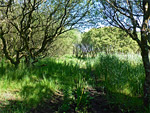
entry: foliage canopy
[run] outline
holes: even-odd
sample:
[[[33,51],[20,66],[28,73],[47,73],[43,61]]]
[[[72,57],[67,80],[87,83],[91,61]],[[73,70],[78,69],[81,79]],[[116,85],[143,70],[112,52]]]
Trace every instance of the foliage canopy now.
[[[127,34],[122,30],[118,28],[114,27],[105,27],[96,29],[95,28],[90,30],[90,31],[84,33],[83,36],[82,43],[92,44],[94,47],[95,48],[99,48],[100,51],[105,51],[107,54],[108,52],[113,53],[119,52],[126,53],[130,53],[135,52],[136,54],[139,50],[139,48],[136,42],[132,40],[128,34]]]

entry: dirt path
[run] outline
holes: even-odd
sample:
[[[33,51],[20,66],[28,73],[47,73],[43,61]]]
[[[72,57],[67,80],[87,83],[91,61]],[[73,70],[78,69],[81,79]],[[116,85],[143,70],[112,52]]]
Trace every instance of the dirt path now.
[[[98,91],[95,89],[89,89],[90,95],[93,99],[90,100],[91,108],[90,107],[89,112],[94,113],[111,113],[110,109],[109,111],[109,106],[107,100],[106,101],[105,96],[106,94],[102,91]]]
[[[101,90],[97,91],[96,89],[90,88],[86,90],[89,92],[90,97],[94,98],[90,100],[90,108],[88,108],[88,113],[121,113],[119,112],[113,112],[111,111],[108,103],[105,97],[107,95],[102,91]],[[45,102],[44,104],[40,105],[35,109],[31,109],[29,113],[79,113],[75,111],[75,105],[70,105],[71,109],[70,109],[66,112],[60,112],[59,109],[61,106],[63,102],[63,96],[61,95],[55,95],[52,100],[48,101],[50,102]]]

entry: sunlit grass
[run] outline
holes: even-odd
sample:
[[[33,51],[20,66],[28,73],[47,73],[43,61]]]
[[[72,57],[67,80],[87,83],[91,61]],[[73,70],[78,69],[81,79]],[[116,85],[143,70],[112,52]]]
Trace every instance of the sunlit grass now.
[[[51,99],[53,95],[54,95],[59,91],[63,93],[65,99],[63,100],[67,101],[68,98],[74,98],[73,91],[77,89],[77,85],[80,84],[80,87],[86,87],[85,82],[82,81],[84,73],[86,73],[84,71],[80,70],[79,62],[77,63],[76,61],[72,60],[69,61],[60,59],[58,60],[47,58],[43,60],[42,60],[38,63],[37,63],[35,67],[29,67],[31,68],[26,67],[22,64],[16,69],[15,67],[11,67],[8,65],[1,67],[6,70],[1,74],[0,87],[1,98],[3,98],[2,92],[4,92],[9,91],[9,95],[12,97],[13,95],[13,100],[16,101],[15,103],[22,101],[21,107],[22,105],[24,109],[23,111],[29,110],[37,107],[38,105]],[[5,105],[5,102],[2,102],[3,106],[6,106],[1,108],[4,112],[6,112],[9,105],[11,106],[13,105],[9,104]],[[18,108],[15,107],[10,110],[13,112],[17,112]],[[14,90],[18,90],[17,91],[14,95]],[[62,110],[66,109],[67,111],[66,107],[61,109]],[[5,101],[8,100],[8,101],[11,99],[5,99]],[[20,100],[16,99],[19,97]]]
[[[8,112],[20,113],[19,110],[23,113],[28,112],[32,109],[35,109],[43,103],[51,100],[55,97],[53,96],[61,93],[63,97],[63,102],[58,111],[63,112],[70,110],[70,105],[74,105],[78,108],[80,108],[81,104],[84,109],[81,109],[85,112],[88,105],[88,97],[86,92],[86,88],[91,87],[96,88],[103,87],[106,92],[108,101],[113,109],[113,106],[119,106],[119,109],[126,110],[124,111],[137,109],[136,105],[140,108],[143,107],[142,99],[143,93],[144,71],[143,66],[140,55],[122,55],[118,54],[112,55],[108,55],[101,53],[95,58],[90,58],[78,59],[73,56],[68,55],[60,58],[46,58],[40,61],[33,67],[26,67],[24,63],[22,62],[17,69],[3,60],[0,65],[0,112]],[[4,98],[6,94],[9,98]]]
[[[108,100],[112,103],[120,107],[120,109],[135,109],[135,106],[138,106],[140,110],[141,107],[142,109],[143,104],[142,100],[143,94],[143,90],[144,74],[143,63],[142,65],[141,57],[138,55],[121,55],[115,54],[117,55],[112,55],[100,54],[98,58],[97,57],[97,62],[95,62],[94,69],[96,70],[95,73],[98,79],[103,81],[103,84],[99,83],[96,85],[102,85],[104,86],[107,93]]]

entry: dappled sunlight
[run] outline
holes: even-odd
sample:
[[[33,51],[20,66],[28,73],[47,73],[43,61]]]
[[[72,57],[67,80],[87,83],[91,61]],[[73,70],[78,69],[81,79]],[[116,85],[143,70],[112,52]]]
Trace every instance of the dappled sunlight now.
[[[24,101],[27,105],[29,107],[31,106],[35,108],[35,106],[36,108],[38,104],[44,101],[47,101],[47,99],[50,99],[53,94],[53,91],[45,84],[46,85],[42,84],[44,85],[40,84],[31,84],[33,85],[28,84],[25,86],[23,86],[21,91],[20,92],[20,93],[22,97],[23,99],[24,97]]]
[[[123,59],[125,60],[119,60],[118,56],[100,55],[99,59],[99,63],[96,62],[94,66],[95,66],[95,70],[97,70],[99,71],[96,71],[96,75],[100,77],[100,78],[104,78],[106,83],[106,87],[108,87],[110,89],[115,90],[122,89],[127,85],[130,91],[131,91],[131,95],[141,94],[142,93],[143,85],[142,85],[144,81],[144,71],[142,63],[131,63],[133,62]],[[135,58],[135,60],[134,62],[137,60]]]
[[[19,90],[18,89],[12,90],[13,89],[10,90],[0,91],[0,112],[3,113],[7,112],[11,112],[15,109],[17,110],[18,109],[20,109],[18,108],[17,109],[14,107],[16,107],[17,104],[21,107],[22,104],[18,104],[18,103],[22,103],[23,100],[19,94]]]
[[[88,85],[84,78],[84,75],[87,79],[87,76],[85,72],[85,69],[80,68],[80,66],[79,62],[82,64],[83,60],[81,63],[80,60],[78,63],[72,59],[71,58],[69,62],[67,61],[63,61],[62,59],[58,60],[47,58],[43,60],[42,60],[35,65],[34,67],[28,68],[21,65],[18,69],[13,70],[9,68],[7,70],[7,74],[6,72],[5,77],[3,76],[1,77],[2,81],[3,82],[0,82],[3,88],[3,89],[7,90],[12,86],[18,87],[18,95],[22,100],[22,106],[24,106],[26,110],[27,109],[31,109],[36,108],[42,103],[44,103],[52,99],[54,95],[59,95],[63,96],[63,101],[65,101],[61,108],[60,107],[60,111],[65,109],[69,110],[71,102],[73,99],[75,101],[74,104],[76,105],[80,103],[81,102],[76,103],[76,101],[77,97],[73,97],[78,92],[74,92],[79,88],[79,89],[86,88]],[[86,67],[86,63],[84,62],[82,66]],[[8,97],[7,99],[6,97],[6,101],[9,101]],[[70,104],[66,104],[69,102]],[[18,109],[14,109],[14,111],[16,110]],[[3,81],[5,80],[6,82]]]
[[[5,101],[9,107],[11,105],[8,101],[18,101],[16,102],[11,102],[14,106],[12,111],[17,111],[16,105],[23,111],[37,111],[35,110],[41,111],[42,106],[45,106],[45,104],[55,105],[57,106],[53,108],[47,105],[46,109],[50,110],[56,110],[60,112],[72,112],[76,109],[83,111],[90,109],[90,101],[96,101],[96,96],[95,98],[92,91],[96,92],[104,96],[99,97],[100,101],[106,98],[109,103],[107,107],[111,106],[112,111],[115,111],[116,107],[117,107],[117,110],[123,109],[126,111],[130,110],[133,111],[136,109],[135,104],[139,107],[139,110],[143,105],[142,101],[143,91],[144,71],[141,63],[134,60],[129,60],[120,55],[107,55],[103,53],[95,58],[80,59],[70,56],[57,59],[53,58],[46,58],[36,63],[35,66],[29,68],[24,65],[20,65],[20,67],[14,70],[6,66],[7,70],[1,77],[0,86],[1,84],[1,91],[10,91],[2,94],[1,97],[6,95]],[[16,88],[17,92],[13,93]],[[8,107],[2,106],[6,109]],[[19,105],[15,103],[21,103]],[[119,108],[116,106],[121,106]],[[13,99],[6,98],[8,97]]]

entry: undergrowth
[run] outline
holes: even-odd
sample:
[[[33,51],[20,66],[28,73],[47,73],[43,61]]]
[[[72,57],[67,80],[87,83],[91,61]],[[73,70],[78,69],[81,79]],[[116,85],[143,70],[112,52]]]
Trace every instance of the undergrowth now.
[[[46,58],[36,63],[34,67],[28,67],[22,62],[17,69],[3,59],[0,63],[0,112],[5,113],[25,113],[40,108],[39,106],[43,106],[49,102],[53,101],[59,107],[55,108],[51,107],[50,109],[53,109],[53,112],[87,112],[90,107],[90,98],[88,90],[87,91],[88,87],[92,87],[98,89],[103,89],[106,94],[106,97],[108,101],[109,107],[112,111],[118,110],[122,112],[143,112],[143,100],[142,102],[143,93],[144,71],[141,59],[138,55],[107,55],[102,53],[95,58],[79,59],[71,56],[67,56],[60,58]],[[62,97],[57,104],[56,95]]]
[[[98,86],[103,87],[107,95],[107,100],[109,101],[111,109],[116,109],[116,107],[120,109],[123,112],[143,112],[142,110],[144,109],[143,104],[143,99],[142,101],[143,96],[143,92],[144,74],[144,70],[143,65],[141,59],[141,57],[137,55],[107,55],[102,53],[98,56],[94,65],[95,74],[98,79],[95,80],[98,81],[96,85],[98,88]]]

